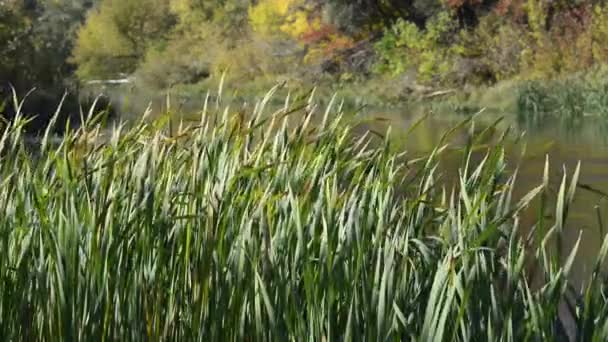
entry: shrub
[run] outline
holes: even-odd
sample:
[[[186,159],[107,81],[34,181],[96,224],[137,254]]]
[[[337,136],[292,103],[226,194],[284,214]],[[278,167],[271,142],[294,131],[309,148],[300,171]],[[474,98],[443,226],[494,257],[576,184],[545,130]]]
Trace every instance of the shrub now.
[[[597,4],[593,9],[591,36],[591,46],[594,62],[598,64],[605,64],[608,59],[608,46],[605,45],[608,40],[608,5],[601,5]]]
[[[478,25],[472,33],[465,32],[461,35],[462,45],[465,51],[464,55],[470,56],[477,59],[487,68],[491,78],[496,81],[503,80],[515,76],[520,72],[522,55],[528,43],[525,37],[525,31],[523,30],[512,21],[496,14],[490,14],[483,17]]]
[[[176,84],[186,84],[197,83],[209,76],[212,71],[213,65],[220,50],[225,48],[218,37],[222,32],[214,25],[207,22],[201,22],[195,27],[188,27],[172,33],[165,45],[148,49],[145,59],[137,71],[137,77],[148,85],[158,89],[164,89]]]
[[[376,50],[379,56],[379,61],[376,67],[378,72],[394,75],[401,74],[414,67],[418,72],[419,80],[428,81],[445,77],[451,70],[454,55],[459,49],[457,45],[452,45],[451,40],[456,29],[456,23],[446,10],[436,15],[428,21],[424,29],[418,28],[414,23],[399,19],[393,26],[386,30],[383,37],[376,45]]]

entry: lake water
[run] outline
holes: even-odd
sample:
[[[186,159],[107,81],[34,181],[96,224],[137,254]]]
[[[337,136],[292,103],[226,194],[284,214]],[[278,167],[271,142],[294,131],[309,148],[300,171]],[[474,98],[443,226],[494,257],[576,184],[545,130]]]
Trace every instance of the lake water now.
[[[598,221],[598,210],[604,221],[608,220],[608,200],[600,192],[608,193],[608,137],[605,123],[590,117],[581,122],[546,121],[534,126],[530,126],[516,121],[516,115],[504,113],[504,121],[499,124],[494,135],[496,139],[508,127],[512,128],[510,143],[507,149],[507,161],[510,171],[518,168],[518,179],[515,190],[515,199],[520,198],[530,190],[542,183],[546,155],[550,158],[550,189],[552,196],[556,198],[565,166],[569,180],[580,160],[581,164],[580,185],[570,210],[563,234],[562,248],[566,257],[582,231],[581,243],[577,254],[576,265],[572,271],[572,278],[579,287],[591,271],[603,240]],[[373,116],[388,119],[388,122],[379,122],[372,125],[375,130],[382,131],[391,126],[391,136],[399,146],[414,155],[430,151],[438,144],[442,134],[468,117],[464,116],[437,113],[429,116],[407,137],[404,133],[423,115],[423,111],[419,110],[400,109],[387,111],[371,111]],[[447,180],[455,180],[462,156],[459,152],[448,152],[441,161],[441,169]],[[481,130],[501,115],[501,113],[480,113],[475,119],[477,131]],[[449,142],[453,147],[463,146],[470,134],[469,125],[455,133]],[[522,226],[529,229],[534,223],[537,217],[537,208],[531,207],[522,218]],[[526,152],[522,157],[522,150],[525,143]],[[591,188],[598,191],[591,191],[585,188]],[[523,138],[516,140],[523,133]]]

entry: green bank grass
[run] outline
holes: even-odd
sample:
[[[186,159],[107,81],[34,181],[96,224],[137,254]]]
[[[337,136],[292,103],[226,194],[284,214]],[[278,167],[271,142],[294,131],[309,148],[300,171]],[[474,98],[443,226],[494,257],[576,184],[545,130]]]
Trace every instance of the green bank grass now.
[[[565,79],[524,82],[518,89],[516,109],[518,121],[528,127],[537,127],[542,126],[551,120],[556,121],[572,126],[576,126],[586,117],[595,117],[605,120],[608,116],[608,90],[607,71],[603,69],[587,74],[576,74]]]
[[[587,341],[604,341],[608,336],[606,289],[600,269],[608,251],[608,239],[598,253],[596,268],[581,290],[571,287],[568,278],[576,252],[555,250],[552,244],[559,239],[576,186],[578,168],[570,180],[565,177],[556,197],[555,220],[546,221],[549,200],[546,181],[521,199],[511,198],[517,175],[507,173],[502,144],[489,148],[481,162],[472,163],[467,145],[457,184],[444,186],[439,180],[438,157],[445,149],[441,146],[417,161],[391,151],[389,137],[379,144],[372,135],[355,136],[336,105],[322,111],[306,98],[285,101],[285,107],[274,112],[264,108],[272,92],[245,115],[233,115],[219,105],[205,106],[199,122],[167,129],[167,120],[145,121],[131,126],[117,125],[108,133],[93,119],[56,141],[50,138],[52,124],[37,144],[26,143],[22,132],[28,121],[19,116],[1,131],[0,144],[0,340],[182,340],[219,341],[288,340],[296,341],[407,340],[429,341],[462,340],[546,341],[570,336]],[[534,201],[540,209],[537,222],[531,227],[520,227],[519,214]]]

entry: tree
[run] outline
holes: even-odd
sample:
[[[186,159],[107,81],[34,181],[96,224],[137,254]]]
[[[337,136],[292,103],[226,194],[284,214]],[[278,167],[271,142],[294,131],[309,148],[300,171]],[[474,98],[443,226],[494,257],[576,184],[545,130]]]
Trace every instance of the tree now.
[[[95,0],[30,0],[26,1],[8,0],[0,0],[0,103],[10,97],[10,84],[20,96],[36,88],[35,92],[30,95],[23,108],[24,114],[36,114],[38,119],[34,124],[44,125],[45,120],[53,114],[60,98],[68,90],[71,94],[64,103],[64,108],[70,107],[69,111],[74,114],[78,113],[78,100],[72,81],[73,66],[68,62],[76,29],[81,23],[87,11]],[[11,115],[12,105],[5,108],[5,114]]]
[[[77,74],[82,80],[93,77],[112,77],[127,73],[132,73],[142,60],[150,46],[157,44],[163,44],[175,23],[175,17],[171,15],[169,3],[165,0],[102,0],[98,7],[92,10],[84,26],[79,30],[72,61],[78,65]]]
[[[34,49],[30,45],[29,37],[31,30],[31,21],[21,3],[16,1],[0,2],[0,36],[0,67],[0,89],[5,88],[8,83],[18,86],[26,81],[30,73],[25,71],[29,68],[27,61],[29,53]]]
[[[0,41],[3,47],[0,51],[0,79],[11,83],[20,90],[33,87],[46,88],[52,86],[63,85],[73,71],[72,67],[67,61],[71,53],[73,41],[76,29],[84,18],[86,12],[93,4],[93,0],[41,0],[28,2],[20,1],[9,1],[0,6]]]

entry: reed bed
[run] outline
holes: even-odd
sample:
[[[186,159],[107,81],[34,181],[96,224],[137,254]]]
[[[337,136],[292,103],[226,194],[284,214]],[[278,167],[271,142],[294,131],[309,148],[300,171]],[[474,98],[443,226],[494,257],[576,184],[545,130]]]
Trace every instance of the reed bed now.
[[[524,82],[519,88],[516,109],[518,122],[526,127],[541,127],[552,121],[557,122],[562,122],[564,126],[578,127],[585,118],[589,117],[605,120],[608,115],[608,84],[605,71],[590,76],[578,75],[562,80],[544,81],[532,81]]]
[[[553,243],[560,236],[576,187],[578,168],[570,179],[565,177],[556,197],[555,220],[546,221],[548,202],[547,180],[521,199],[511,198],[517,175],[507,173],[503,145],[491,146],[480,163],[471,163],[471,145],[466,147],[457,185],[441,184],[438,165],[443,144],[423,158],[412,160],[405,154],[393,154],[388,137],[379,145],[371,135],[355,136],[336,105],[321,113],[310,99],[285,100],[285,107],[271,114],[265,107],[272,91],[246,115],[233,115],[219,105],[205,106],[199,122],[167,130],[167,120],[143,121],[131,126],[117,125],[108,133],[92,118],[54,143],[50,138],[53,122],[35,146],[24,143],[23,132],[28,120],[18,117],[2,130],[0,146],[0,340],[187,340],[210,341],[288,340],[299,341],[404,340],[435,341],[530,340],[534,341],[575,338],[586,341],[605,341],[608,337],[606,289],[601,267],[608,252],[608,238],[599,251],[595,270],[582,289],[574,289],[567,278],[577,251],[554,250]],[[534,227],[520,227],[520,215],[534,200],[541,209]]]

